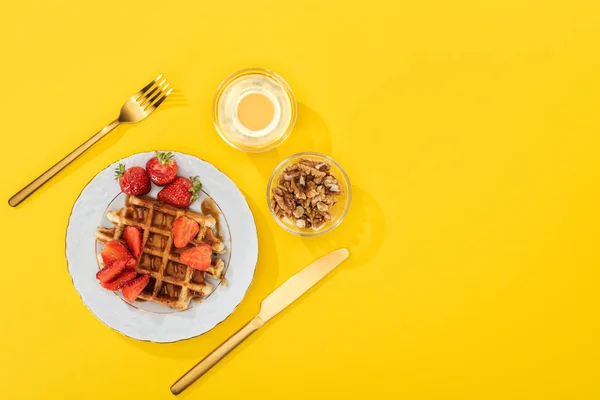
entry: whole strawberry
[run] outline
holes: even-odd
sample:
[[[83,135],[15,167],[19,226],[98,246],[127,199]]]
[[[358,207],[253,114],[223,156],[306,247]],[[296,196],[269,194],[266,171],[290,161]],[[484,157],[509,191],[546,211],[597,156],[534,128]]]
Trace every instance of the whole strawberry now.
[[[196,176],[189,179],[182,177],[176,177],[173,181],[158,193],[158,199],[166,203],[179,207],[187,207],[198,198],[198,193],[201,189],[202,185]]]
[[[177,175],[178,169],[178,165],[176,161],[172,159],[173,155],[171,152],[164,153],[156,151],[156,156],[149,160],[146,165],[146,170],[152,182],[159,186],[164,186],[172,182]]]
[[[126,169],[124,164],[119,164],[115,172],[115,176],[118,181],[122,191],[127,194],[137,196],[149,193],[151,189],[151,184],[147,173],[145,169],[137,166]]]

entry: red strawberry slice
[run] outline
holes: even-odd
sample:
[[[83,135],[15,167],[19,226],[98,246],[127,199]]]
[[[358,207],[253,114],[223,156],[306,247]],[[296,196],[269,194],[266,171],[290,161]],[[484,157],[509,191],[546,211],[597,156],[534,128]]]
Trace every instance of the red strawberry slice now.
[[[149,282],[150,278],[150,274],[142,274],[136,278],[126,283],[122,288],[122,293],[125,298],[130,302],[135,301],[138,296]]]
[[[116,278],[126,267],[125,265],[127,261],[126,259],[122,259],[115,261],[101,269],[96,275],[96,278],[101,282],[109,282]]]
[[[180,261],[184,264],[201,271],[207,270],[211,266],[212,248],[208,245],[204,243],[191,248],[181,253],[180,257]]]
[[[127,226],[123,233],[123,238],[128,247],[131,251],[134,257],[138,258],[141,254],[142,250],[142,228],[135,226]]]
[[[136,271],[132,269],[125,269],[118,275],[112,280],[108,282],[101,282],[102,287],[106,289],[111,291],[115,291],[119,289],[126,283],[134,279],[137,275]]]
[[[194,220],[185,216],[180,216],[174,221],[172,229],[173,236],[174,240],[174,244],[176,248],[183,248],[198,234],[199,230],[199,224]]]
[[[126,263],[126,268],[135,268],[137,265],[137,260],[135,258],[131,257]]]
[[[119,241],[114,240],[106,243],[102,250],[101,255],[102,262],[106,268],[116,261],[124,259],[126,262],[133,258],[131,254],[124,244]]]

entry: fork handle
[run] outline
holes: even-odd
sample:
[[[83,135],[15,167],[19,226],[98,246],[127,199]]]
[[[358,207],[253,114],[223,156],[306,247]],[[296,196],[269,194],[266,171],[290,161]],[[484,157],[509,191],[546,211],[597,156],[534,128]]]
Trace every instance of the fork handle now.
[[[8,202],[10,206],[15,207],[28,197],[73,161],[96,143],[121,123],[118,119],[103,128],[89,139],[70,153],[41,175],[10,198]]]

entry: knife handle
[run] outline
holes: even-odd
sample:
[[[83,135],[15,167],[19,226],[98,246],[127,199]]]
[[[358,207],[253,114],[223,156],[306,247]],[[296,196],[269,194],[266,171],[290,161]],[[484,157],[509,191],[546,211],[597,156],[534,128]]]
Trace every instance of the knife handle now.
[[[207,372],[223,358],[240,344],[244,340],[263,325],[263,321],[259,317],[255,317],[238,331],[193,367],[171,386],[170,390],[175,395],[179,394]]]

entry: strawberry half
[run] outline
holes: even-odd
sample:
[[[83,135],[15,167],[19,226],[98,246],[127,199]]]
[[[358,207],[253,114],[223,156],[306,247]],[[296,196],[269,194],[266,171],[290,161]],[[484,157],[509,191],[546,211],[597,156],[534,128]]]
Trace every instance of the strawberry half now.
[[[125,245],[119,241],[114,240],[106,243],[103,248],[101,252],[101,257],[103,265],[106,267],[110,266],[113,263],[120,260],[124,260],[127,264],[133,257]]]
[[[150,274],[142,274],[136,278],[126,283],[122,288],[122,293],[125,298],[130,302],[134,302],[139,295],[145,287],[149,282],[150,278]]]
[[[174,244],[176,248],[183,248],[198,234],[199,230],[199,224],[194,220],[185,216],[180,216],[174,221],[172,229]]]
[[[172,159],[173,155],[171,152],[164,153],[156,151],[156,156],[149,160],[146,165],[146,170],[152,182],[159,186],[164,186],[172,182],[176,178],[178,170],[178,165],[176,161]]]
[[[134,279],[137,275],[136,271],[132,269],[125,269],[118,275],[112,280],[108,282],[101,282],[102,287],[106,289],[111,291],[115,291],[119,289],[126,283]]]
[[[191,248],[181,253],[180,257],[180,261],[184,264],[201,271],[207,270],[211,264],[212,252],[212,248],[208,245],[204,243]]]
[[[148,174],[144,168],[136,166],[126,169],[124,164],[119,164],[115,171],[115,177],[118,181],[121,189],[125,194],[137,196],[149,193],[151,189],[151,183]]]
[[[202,185],[196,176],[189,179],[182,177],[176,177],[173,181],[158,193],[158,199],[166,203],[179,207],[187,207],[198,198],[198,193],[201,189]]]
[[[127,226],[123,233],[123,238],[128,247],[131,251],[134,257],[139,258],[142,252],[142,228],[135,226]]]
[[[120,259],[103,268],[96,274],[96,278],[101,282],[109,282],[116,278],[126,267],[127,259]]]

